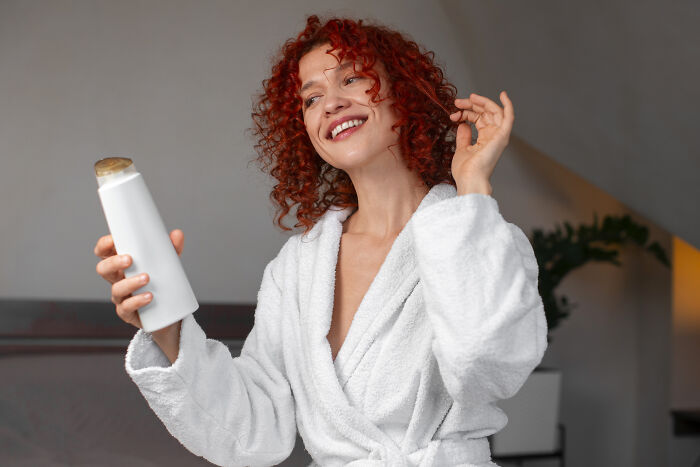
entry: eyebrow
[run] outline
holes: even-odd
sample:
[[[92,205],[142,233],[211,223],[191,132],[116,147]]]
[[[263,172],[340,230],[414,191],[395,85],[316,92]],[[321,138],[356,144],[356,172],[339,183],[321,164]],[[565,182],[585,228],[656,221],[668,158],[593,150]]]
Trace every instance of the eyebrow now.
[[[351,61],[349,61],[340,65],[334,69],[332,70],[336,73],[345,69],[353,65],[355,63]],[[316,84],[316,81],[312,80],[310,80],[305,83],[300,89],[299,93],[301,94],[302,93],[309,88]]]

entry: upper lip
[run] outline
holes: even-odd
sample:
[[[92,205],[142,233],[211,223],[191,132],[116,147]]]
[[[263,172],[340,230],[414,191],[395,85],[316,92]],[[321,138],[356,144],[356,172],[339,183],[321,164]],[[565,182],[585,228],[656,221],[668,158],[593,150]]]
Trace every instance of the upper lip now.
[[[331,122],[326,132],[326,138],[331,139],[332,135],[332,130],[338,125],[350,120],[366,120],[368,116],[358,115],[351,115],[349,116],[342,117]]]

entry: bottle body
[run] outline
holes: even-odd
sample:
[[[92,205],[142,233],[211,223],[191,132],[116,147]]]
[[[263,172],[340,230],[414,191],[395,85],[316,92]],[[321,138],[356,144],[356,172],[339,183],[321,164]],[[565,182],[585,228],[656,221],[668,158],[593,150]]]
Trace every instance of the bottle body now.
[[[132,265],[124,271],[126,278],[143,273],[148,273],[150,280],[138,293],[152,292],[153,300],[138,310],[143,330],[147,332],[151,332],[161,329],[178,321],[197,310],[199,306],[183,267],[142,175],[134,170],[121,176],[112,176],[109,181],[98,188],[98,193],[113,241],[118,254],[129,254],[132,258]]]

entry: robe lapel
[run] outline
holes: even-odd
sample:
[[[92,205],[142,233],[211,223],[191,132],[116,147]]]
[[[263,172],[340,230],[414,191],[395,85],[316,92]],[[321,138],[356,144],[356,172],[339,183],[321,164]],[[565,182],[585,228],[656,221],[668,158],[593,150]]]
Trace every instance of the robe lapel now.
[[[418,282],[419,278],[413,245],[412,231],[409,225],[413,216],[399,234],[357,309],[345,339],[336,357],[334,365],[339,382],[343,388],[388,321],[392,320],[401,310],[404,302]],[[419,204],[416,212],[436,202],[456,195],[456,188],[445,183],[434,186]],[[335,261],[332,265],[332,273],[335,277],[342,224],[353,211],[350,207],[330,216],[339,226],[338,242],[335,249]],[[332,315],[333,299],[329,306]],[[325,330],[327,336],[330,325]]]
[[[379,270],[362,300],[353,319],[347,335],[337,355],[334,364],[341,387],[344,387],[363,357],[373,344],[388,321],[400,311],[403,303],[419,280],[412,246],[411,229],[404,227],[395,240]]]
[[[372,453],[382,452],[382,458],[397,459],[401,457],[399,447],[385,434],[356,408],[352,407],[340,385],[333,362],[329,343],[326,337],[330,328],[335,282],[335,270],[343,221],[351,213],[351,208],[341,210],[330,208],[307,236],[302,236],[300,256],[301,260],[301,277],[310,283],[303,284],[303,293],[309,298],[301,300],[300,320],[304,366],[309,372],[306,376],[309,390],[313,392],[310,399],[318,403],[318,409],[323,414],[323,418],[334,427],[343,436]]]
[[[376,449],[392,451],[389,458],[396,458],[399,447],[358,410],[350,405],[343,387],[386,323],[401,310],[403,302],[419,281],[409,223],[413,218],[406,224],[396,239],[357,310],[345,340],[334,362],[327,336],[331,324],[335,286],[335,276],[343,221],[352,213],[353,208],[339,208],[332,206],[322,217],[307,236],[302,236],[301,265],[300,275],[306,283],[301,286],[300,317],[304,365],[310,372],[311,384],[322,409],[338,429],[349,438],[371,450]],[[420,203],[418,210],[455,195],[456,189],[451,185],[444,183],[433,187]]]

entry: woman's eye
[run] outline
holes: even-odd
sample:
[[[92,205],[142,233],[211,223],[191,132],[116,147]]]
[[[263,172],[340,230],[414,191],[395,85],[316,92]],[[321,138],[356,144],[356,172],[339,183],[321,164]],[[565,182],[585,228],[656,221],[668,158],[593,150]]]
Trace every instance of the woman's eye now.
[[[344,80],[346,85],[351,84],[356,81],[361,79],[361,76],[350,76]]]
[[[304,106],[308,108],[309,106],[313,104],[318,97],[319,96],[312,96],[314,97],[310,97],[304,101]]]

